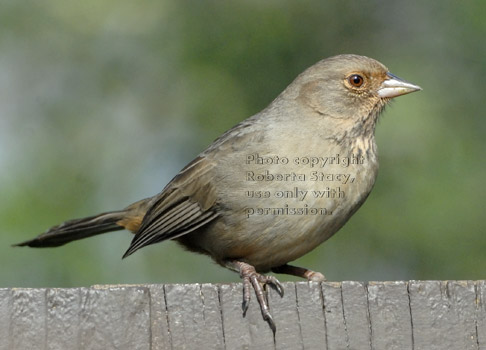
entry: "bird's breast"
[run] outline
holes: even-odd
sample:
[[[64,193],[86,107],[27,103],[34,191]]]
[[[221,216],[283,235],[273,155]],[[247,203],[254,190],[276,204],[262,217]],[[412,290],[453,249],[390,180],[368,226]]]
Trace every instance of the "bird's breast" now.
[[[279,147],[255,148],[233,154],[232,158],[221,164],[221,175],[214,180],[217,188],[221,213],[220,219],[204,232],[205,239],[201,239],[202,248],[218,260],[233,258],[243,259],[261,270],[284,264],[301,256],[313,249],[334,234],[349,218],[365,200],[372,188],[376,177],[377,165],[374,153],[360,151],[360,147],[368,146],[364,141],[355,148],[336,145],[316,142],[309,147],[301,149],[295,143],[291,145],[282,143]]]

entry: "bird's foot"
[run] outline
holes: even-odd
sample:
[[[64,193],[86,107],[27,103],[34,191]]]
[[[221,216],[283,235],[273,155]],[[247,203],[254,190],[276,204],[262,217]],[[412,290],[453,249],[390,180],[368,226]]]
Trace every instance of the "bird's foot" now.
[[[326,281],[325,276],[319,272],[313,271],[305,268],[293,266],[286,264],[281,266],[272,268],[272,272],[292,275],[304,278],[310,281],[319,282]]]
[[[264,289],[265,285],[270,285],[276,289],[280,296],[284,296],[284,290],[282,284],[273,276],[268,276],[258,273],[252,265],[238,261],[232,261],[231,264],[240,274],[240,276],[243,280],[243,302],[242,306],[244,315],[245,315],[249,305],[251,293],[251,287],[253,287],[262,313],[263,319],[268,322],[268,323],[275,334],[276,326],[270,313],[268,303]]]

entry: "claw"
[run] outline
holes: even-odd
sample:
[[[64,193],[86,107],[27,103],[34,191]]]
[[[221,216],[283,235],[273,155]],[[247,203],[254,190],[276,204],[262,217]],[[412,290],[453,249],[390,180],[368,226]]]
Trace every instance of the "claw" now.
[[[265,285],[268,284],[275,288],[281,297],[285,296],[284,295],[284,290],[283,285],[279,282],[277,278],[273,276],[259,275],[258,276],[258,281],[263,284]]]
[[[281,297],[284,295],[284,289],[282,284],[273,276],[267,276],[257,273],[254,267],[246,263],[237,261],[234,261],[230,264],[240,271],[240,275],[243,280],[243,304],[242,302],[243,315],[245,316],[249,305],[251,292],[249,287],[253,287],[257,299],[259,303],[263,319],[267,322],[274,333],[276,332],[276,325],[270,313],[267,299],[264,291],[263,286],[270,285],[277,290]]]
[[[250,291],[251,283],[249,278],[243,278],[243,301],[242,306],[243,312],[243,316],[245,316],[249,306],[250,298]]]
[[[277,333],[276,332],[276,326],[274,322],[273,318],[270,313],[265,313],[267,314],[263,314],[263,317],[266,322],[267,320],[267,322],[272,330],[273,334]]]
[[[271,277],[271,284],[277,291],[282,298],[284,295],[284,290],[283,286],[278,279],[277,279],[273,276],[268,276]]]

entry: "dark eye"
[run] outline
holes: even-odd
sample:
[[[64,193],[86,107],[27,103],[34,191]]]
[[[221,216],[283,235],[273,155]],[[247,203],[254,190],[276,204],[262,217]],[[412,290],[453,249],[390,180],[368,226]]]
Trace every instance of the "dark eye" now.
[[[358,74],[354,74],[348,77],[348,81],[353,87],[357,87],[358,88],[362,86],[364,82],[364,78],[360,75]]]

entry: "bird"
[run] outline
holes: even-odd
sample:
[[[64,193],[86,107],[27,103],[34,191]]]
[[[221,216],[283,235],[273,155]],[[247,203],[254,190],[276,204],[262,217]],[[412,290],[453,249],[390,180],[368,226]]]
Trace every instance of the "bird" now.
[[[189,163],[156,195],[136,202],[121,210],[111,211],[84,218],[65,221],[32,239],[15,245],[34,247],[57,247],[69,242],[112,231],[125,229],[135,234],[123,258],[127,257],[143,247],[167,240],[175,240],[189,251],[209,255],[217,264],[239,273],[243,283],[243,316],[248,308],[253,288],[263,317],[275,334],[276,328],[266,297],[266,286],[275,288],[282,297],[285,289],[275,276],[266,274],[270,272],[288,274],[319,282],[325,280],[323,273],[288,264],[314,249],[338,231],[362,205],[373,188],[378,173],[378,156],[374,133],[378,118],[388,103],[395,97],[421,90],[420,87],[390,73],[387,67],[371,58],[350,53],[324,58],[301,73],[262,111],[242,121],[219,137]]]

